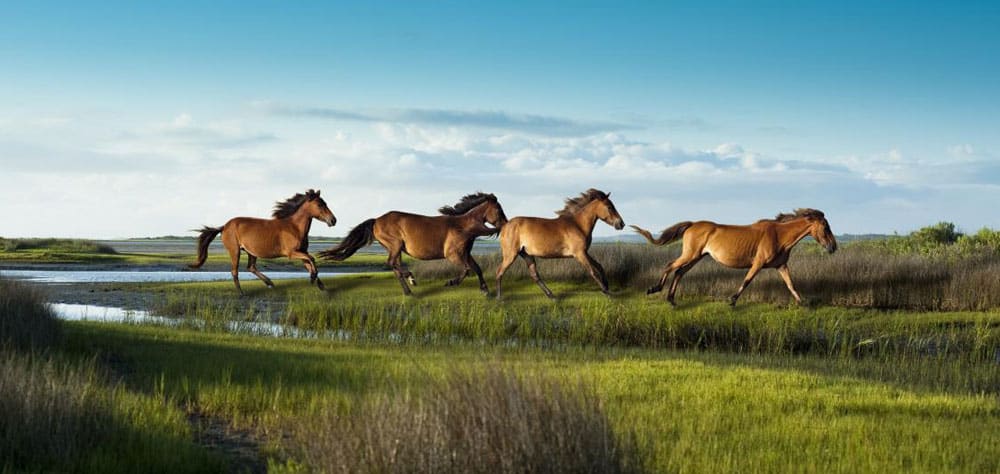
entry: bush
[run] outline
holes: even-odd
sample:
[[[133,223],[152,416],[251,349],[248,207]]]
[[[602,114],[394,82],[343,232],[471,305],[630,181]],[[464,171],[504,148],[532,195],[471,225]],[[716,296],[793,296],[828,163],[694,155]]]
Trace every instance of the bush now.
[[[492,368],[481,372],[453,373],[419,396],[397,395],[359,407],[349,414],[324,416],[304,422],[293,444],[306,464],[320,472],[427,473],[629,472],[636,471],[634,449],[628,440],[615,435],[599,400],[590,388],[576,384],[563,384],[551,379],[516,375],[506,370]]]

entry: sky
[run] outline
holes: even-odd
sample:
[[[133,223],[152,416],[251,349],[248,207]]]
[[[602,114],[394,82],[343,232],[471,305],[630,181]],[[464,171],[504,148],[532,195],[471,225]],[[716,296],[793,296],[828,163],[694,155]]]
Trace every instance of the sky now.
[[[313,226],[313,236],[341,236],[360,221],[394,209],[427,214],[474,191],[495,192],[508,215],[552,216],[566,198],[592,187],[608,191],[627,224],[659,229],[683,220],[748,223],[802,206],[824,210],[835,233],[903,233],[940,221],[951,221],[968,232],[1000,223],[1000,77],[1000,2],[496,2],[489,4],[458,2],[36,2],[0,3],[0,236],[110,238],[189,234],[202,225],[219,226],[233,216],[268,216],[274,203],[310,188],[319,189],[338,219],[337,227]],[[618,235],[610,226],[597,226],[597,236]]]

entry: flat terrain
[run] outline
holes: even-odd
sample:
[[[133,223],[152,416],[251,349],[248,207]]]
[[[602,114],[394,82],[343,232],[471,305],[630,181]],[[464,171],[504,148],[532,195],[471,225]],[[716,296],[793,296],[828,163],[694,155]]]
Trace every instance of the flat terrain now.
[[[47,300],[144,310],[174,322],[165,326],[62,322],[64,336],[55,350],[59,360],[81,361],[99,394],[102,390],[126,401],[127,412],[120,415],[131,434],[120,443],[130,455],[114,457],[97,452],[83,472],[128,472],[144,466],[142,459],[166,459],[167,453],[142,439],[169,439],[171,472],[218,471],[221,462],[230,472],[300,472],[342,446],[342,439],[317,437],[317,431],[346,423],[347,417],[367,416],[368,424],[387,415],[384,403],[407,403],[398,413],[405,415],[420,405],[407,397],[436,397],[443,382],[457,373],[479,374],[496,367],[523,377],[546,377],[568,387],[578,387],[597,398],[616,438],[636,448],[627,452],[628,465],[646,472],[994,472],[1000,470],[1000,313],[992,302],[955,290],[955,279],[919,281],[931,297],[899,298],[903,294],[888,283],[883,291],[896,291],[881,300],[852,297],[848,301],[888,301],[903,308],[848,307],[814,300],[805,306],[790,305],[788,295],[764,280],[734,309],[724,303],[740,273],[709,269],[695,276],[673,309],[659,295],[646,296],[645,280],[656,276],[656,264],[626,271],[619,268],[647,250],[635,246],[598,248],[612,276],[639,273],[635,279],[612,278],[612,298],[599,294],[594,283],[564,263],[542,263],[557,299],[548,300],[523,273],[513,272],[505,281],[502,301],[480,294],[474,275],[458,287],[445,287],[444,282],[456,269],[438,265],[414,265],[418,283],[412,297],[402,297],[398,281],[389,271],[355,273],[326,280],[327,291],[319,291],[304,279],[278,281],[270,290],[253,277],[242,282],[247,295],[240,299],[229,282],[52,285],[41,289]],[[813,265],[846,265],[830,258],[808,256],[801,286],[806,297],[823,286],[826,271]],[[942,311],[918,309],[931,300],[933,307],[979,307],[987,301],[986,310]],[[839,298],[844,292],[865,295],[859,285],[823,290]],[[993,272],[993,260],[967,266],[981,273]],[[417,444],[427,441],[418,435],[392,434]],[[900,273],[925,264],[909,258]],[[493,255],[482,258],[488,276]],[[861,258],[848,252],[846,263]]]

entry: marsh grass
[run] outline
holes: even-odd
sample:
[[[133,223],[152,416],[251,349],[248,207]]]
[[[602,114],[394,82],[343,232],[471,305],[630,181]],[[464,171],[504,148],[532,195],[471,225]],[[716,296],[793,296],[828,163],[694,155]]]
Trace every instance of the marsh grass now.
[[[76,239],[40,238],[18,239],[10,239],[0,238],[0,250],[7,252],[12,252],[30,250],[44,250],[57,252],[80,253],[89,253],[111,255],[118,253],[111,246],[88,240]]]
[[[43,295],[39,289],[18,282],[0,278],[0,348],[7,347],[19,350],[43,350],[58,343],[61,335],[61,326],[47,306]]]
[[[298,427],[293,445],[304,463],[321,472],[436,473],[517,473],[638,472],[636,449],[630,436],[617,436],[593,388],[580,382],[571,383],[537,375],[523,375],[495,365],[476,370],[453,370],[442,379],[417,393],[407,392],[368,400],[347,414],[332,414],[311,418]]]
[[[361,443],[357,436],[384,428],[374,441],[398,435],[398,452],[428,447],[435,436],[448,440],[449,432],[405,437],[429,432],[431,412],[437,397],[460,410],[478,406],[474,394],[492,401],[486,420],[509,409],[495,399],[529,399],[537,375],[544,395],[557,389],[571,398],[590,388],[618,440],[638,449],[638,463],[623,455],[626,467],[641,466],[652,472],[923,472],[995,472],[1000,465],[1000,410],[996,402],[1000,364],[946,358],[897,356],[845,358],[816,355],[737,354],[720,352],[568,347],[557,350],[449,345],[364,345],[315,340],[264,338],[163,328],[70,323],[68,339],[88,349],[106,351],[136,363],[128,385],[194,406],[206,413],[237,420],[243,426],[257,427],[291,457],[278,456],[272,466],[278,472],[336,471],[339,453]],[[506,381],[491,383],[480,376],[499,364],[524,382],[528,395],[489,395],[491,391],[505,392]],[[452,374],[461,380],[454,392],[449,387]],[[551,390],[545,380],[556,380],[560,387]],[[355,452],[346,455],[356,459],[369,454]],[[456,417],[458,427],[469,417]]]
[[[141,467],[147,472],[200,472],[204,469],[222,469],[223,463],[194,446],[190,441],[190,431],[183,415],[162,400],[132,394],[113,382],[101,371],[93,358],[68,358],[60,353],[62,338],[61,324],[53,315],[37,289],[15,282],[0,279],[0,472],[134,472]]]
[[[793,281],[798,291],[809,304],[882,309],[901,309],[947,311],[984,310],[1000,307],[1000,256],[989,248],[976,248],[967,252],[894,252],[870,242],[847,243],[835,254],[825,255],[814,242],[805,241],[794,250],[789,262]],[[590,252],[604,267],[612,287],[643,291],[657,282],[667,264],[679,255],[680,247],[676,243],[666,247],[619,243],[594,245]],[[742,281],[747,271],[726,268],[706,257],[683,277],[678,290],[678,301],[704,299],[723,300],[733,294]],[[793,299],[775,270],[765,268],[743,294],[740,301],[785,304]],[[539,259],[539,273],[546,282],[563,281],[594,283],[574,259]],[[459,269],[444,261],[414,262],[413,269],[418,278],[444,279],[454,277]],[[476,257],[491,287],[500,256],[492,254]],[[518,260],[505,275],[505,281],[528,279],[526,265]]]

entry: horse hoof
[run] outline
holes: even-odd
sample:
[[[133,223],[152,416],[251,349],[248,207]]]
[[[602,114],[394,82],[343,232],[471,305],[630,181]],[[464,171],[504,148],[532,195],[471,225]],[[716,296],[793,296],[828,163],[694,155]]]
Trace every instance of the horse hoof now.
[[[408,276],[407,279],[408,283],[413,286],[417,286],[417,282],[413,276]]]
[[[648,289],[647,288],[646,293],[648,295],[653,294],[659,292],[661,289],[654,287],[652,287]]]

